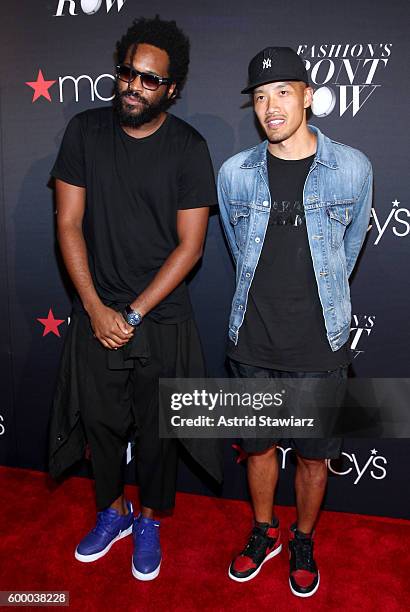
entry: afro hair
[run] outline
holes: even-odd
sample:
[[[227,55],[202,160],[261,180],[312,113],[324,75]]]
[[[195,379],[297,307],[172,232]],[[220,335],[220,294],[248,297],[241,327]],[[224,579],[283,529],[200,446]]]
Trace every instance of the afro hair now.
[[[165,21],[160,19],[158,14],[153,19],[141,18],[134,20],[132,24],[123,37],[117,42],[116,47],[117,59],[119,63],[123,63],[130,47],[136,48],[137,45],[142,43],[151,45],[166,51],[169,57],[169,76],[176,84],[177,98],[184,85],[188,72],[190,44],[189,39],[177,25],[175,21]]]

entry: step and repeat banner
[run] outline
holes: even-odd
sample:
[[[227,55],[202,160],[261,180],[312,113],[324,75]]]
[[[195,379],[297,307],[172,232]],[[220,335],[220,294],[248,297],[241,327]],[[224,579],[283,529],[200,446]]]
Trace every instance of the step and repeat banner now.
[[[315,111],[310,121],[330,137],[362,150],[371,160],[376,180],[370,231],[352,283],[352,326],[353,374],[359,377],[410,377],[409,318],[410,203],[408,185],[409,153],[407,128],[410,87],[408,79],[409,44],[407,33],[409,6],[404,0],[387,5],[381,0],[347,0],[342,4],[319,0],[309,7],[301,0],[272,2],[237,0],[191,2],[186,0],[176,2],[137,0],[24,0],[1,3],[1,137],[0,292],[1,391],[0,416],[0,464],[46,470],[47,425],[60,354],[70,320],[71,287],[63,268],[56,243],[53,191],[48,178],[67,122],[74,114],[91,107],[110,105],[112,96],[115,44],[136,17],[158,14],[164,19],[174,19],[191,38],[191,63],[187,85],[172,112],[191,123],[207,139],[216,171],[227,157],[260,141],[249,100],[239,92],[246,85],[248,61],[262,48],[272,45],[292,46],[303,57],[315,92]],[[330,509],[410,518],[410,439],[348,439],[341,460],[329,462],[329,484],[325,507]],[[225,377],[224,360],[228,316],[234,285],[234,272],[216,213],[211,217],[203,262],[189,286],[210,374]],[[217,491],[188,460],[181,462],[179,490],[247,499],[245,469],[236,462],[238,453],[227,440],[225,451],[226,483]],[[293,504],[294,457],[285,443],[279,451],[281,470],[278,503]],[[87,475],[89,468],[86,463],[76,473]],[[132,459],[127,477],[132,480]]]

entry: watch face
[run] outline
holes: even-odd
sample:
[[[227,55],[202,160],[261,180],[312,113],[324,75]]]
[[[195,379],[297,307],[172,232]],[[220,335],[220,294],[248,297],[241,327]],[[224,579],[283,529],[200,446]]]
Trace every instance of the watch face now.
[[[129,306],[126,309],[127,314],[126,318],[128,323],[133,326],[136,326],[140,324],[142,320],[142,318],[141,314],[136,311],[132,310]]]

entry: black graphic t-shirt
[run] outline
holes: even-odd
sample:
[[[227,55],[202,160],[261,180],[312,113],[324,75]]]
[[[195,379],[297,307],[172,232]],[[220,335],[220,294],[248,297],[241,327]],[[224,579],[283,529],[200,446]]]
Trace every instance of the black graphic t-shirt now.
[[[326,336],[325,324],[312,262],[306,227],[303,203],[303,190],[305,181],[314,156],[299,160],[283,160],[275,157],[268,152],[268,171],[271,200],[271,211],[263,247],[249,294],[245,318],[239,333],[238,346],[229,343],[228,354],[231,358],[244,363],[262,367],[290,371],[321,371],[334,369],[349,362],[349,357],[347,345],[333,353]]]
[[[91,274],[98,294],[104,303],[113,305],[130,303],[146,288],[169,255],[178,246],[177,223],[177,210],[216,205],[217,199],[212,165],[206,142],[196,130],[182,120],[170,114],[156,132],[145,138],[137,139],[130,136],[123,130],[112,107],[88,110],[75,116],[67,127],[59,153],[51,175],[68,183],[86,188],[86,207],[83,228]],[[186,284],[182,283],[146,316],[167,324],[191,317],[191,307]],[[81,309],[78,298],[73,305]]]

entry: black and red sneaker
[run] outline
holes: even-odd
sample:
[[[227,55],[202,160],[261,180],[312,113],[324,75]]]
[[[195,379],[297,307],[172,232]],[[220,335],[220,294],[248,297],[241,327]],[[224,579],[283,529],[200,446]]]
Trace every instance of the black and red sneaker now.
[[[313,557],[313,533],[308,535],[298,531],[294,523],[290,528],[289,543],[289,554],[290,564],[289,583],[292,593],[297,596],[306,598],[311,596],[318,590],[320,579],[320,575]]]
[[[281,552],[282,548],[280,541],[280,534],[279,523],[277,522],[272,524],[266,523],[255,523],[247,544],[241,553],[234,558],[230,565],[228,574],[231,579],[240,582],[248,581],[256,576],[265,562],[274,557]]]

